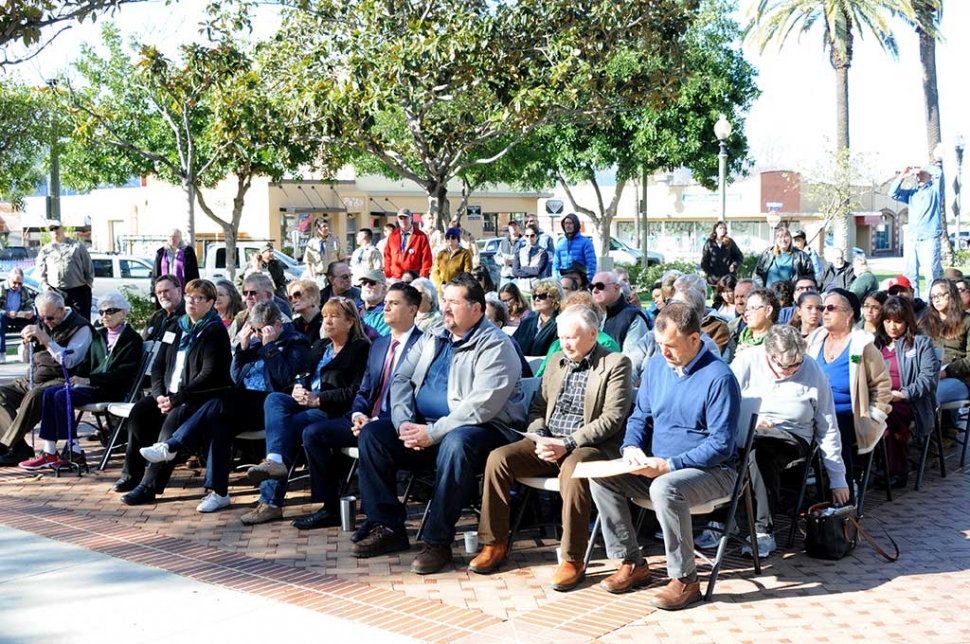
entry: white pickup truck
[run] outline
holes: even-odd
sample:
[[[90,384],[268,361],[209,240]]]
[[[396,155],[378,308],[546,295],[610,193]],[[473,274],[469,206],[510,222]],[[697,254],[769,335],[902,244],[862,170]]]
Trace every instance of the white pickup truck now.
[[[200,266],[200,274],[204,279],[228,278],[225,243],[220,242],[209,244],[206,248],[204,259]],[[241,276],[246,266],[250,265],[253,257],[266,243],[248,240],[239,242],[235,245],[237,250],[236,275],[237,279]],[[301,278],[306,267],[277,249],[274,256],[285,265],[284,270],[289,281]]]

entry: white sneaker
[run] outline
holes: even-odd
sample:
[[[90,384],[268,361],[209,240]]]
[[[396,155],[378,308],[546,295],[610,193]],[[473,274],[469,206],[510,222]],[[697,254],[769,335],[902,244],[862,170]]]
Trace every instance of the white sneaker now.
[[[716,549],[719,545],[720,541],[725,529],[725,524],[717,522],[709,521],[707,529],[703,530],[694,540],[694,547],[701,550],[707,550]]]
[[[756,537],[759,554],[759,558],[767,558],[776,548],[776,542],[773,534],[756,533]],[[741,550],[742,555],[748,557],[753,557],[750,538],[748,536],[748,542]]]
[[[196,508],[199,513],[208,513],[217,511],[230,505],[230,499],[229,495],[221,496],[211,490],[202,500]]]
[[[168,444],[164,442],[160,442],[148,447],[138,450],[145,460],[151,463],[155,463],[170,462],[176,458],[176,453],[170,452]]]

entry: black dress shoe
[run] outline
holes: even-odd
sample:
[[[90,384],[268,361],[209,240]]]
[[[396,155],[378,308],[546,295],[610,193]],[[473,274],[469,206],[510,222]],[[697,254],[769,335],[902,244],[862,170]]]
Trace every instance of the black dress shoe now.
[[[24,441],[21,441],[9,449],[0,457],[0,466],[17,466],[21,462],[33,458],[35,454],[33,449]]]
[[[155,490],[144,485],[139,484],[131,491],[121,497],[122,503],[130,506],[134,506],[146,504],[154,502],[156,495]]]
[[[297,528],[303,530],[331,527],[335,527],[340,525],[340,519],[339,515],[332,512],[325,507],[308,516],[302,517],[292,521],[292,525]]]
[[[128,492],[134,489],[138,484],[135,479],[126,477],[121,477],[109,488],[114,492],[121,493]]]

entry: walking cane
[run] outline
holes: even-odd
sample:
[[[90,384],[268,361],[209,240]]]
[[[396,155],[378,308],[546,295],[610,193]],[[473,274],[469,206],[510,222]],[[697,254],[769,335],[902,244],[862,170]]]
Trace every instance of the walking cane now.
[[[73,350],[67,349],[60,354],[59,359],[65,380],[65,392],[67,412],[67,444],[66,451],[68,455],[68,459],[66,464],[60,464],[55,468],[55,476],[59,479],[62,467],[72,471],[77,471],[78,477],[82,477],[82,465],[73,461],[73,437],[74,413],[71,397],[71,384],[69,372],[66,364],[67,356],[73,354]],[[88,469],[85,464],[84,469]]]
[[[33,341],[27,342],[28,364],[28,383],[29,391],[32,391],[34,387],[34,352],[35,346]],[[36,450],[35,445],[36,431],[32,430],[31,433],[31,449]]]

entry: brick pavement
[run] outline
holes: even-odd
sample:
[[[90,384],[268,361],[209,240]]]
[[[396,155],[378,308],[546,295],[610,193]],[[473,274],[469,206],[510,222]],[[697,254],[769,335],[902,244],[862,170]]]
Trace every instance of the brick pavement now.
[[[526,532],[516,543],[511,562],[491,577],[467,573],[468,557],[456,540],[454,570],[426,578],[408,572],[415,551],[367,560],[352,558],[348,535],[335,529],[300,532],[285,522],[245,527],[237,519],[256,498],[255,491],[238,475],[231,490],[233,505],[225,511],[202,516],[193,510],[202,494],[201,471],[178,468],[168,491],[153,505],[129,508],[107,489],[118,473],[117,459],[105,473],[56,478],[0,468],[0,523],[211,583],[249,592],[432,642],[659,642],[670,641],[755,642],[876,640],[934,642],[970,642],[970,479],[965,471],[951,469],[946,479],[930,470],[922,492],[905,491],[891,504],[878,491],[869,493],[866,515],[881,519],[899,543],[904,555],[898,563],[885,564],[865,545],[838,563],[812,560],[796,549],[770,558],[757,579],[745,560],[729,556],[713,602],[674,614],[650,608],[651,589],[619,597],[609,596],[594,585],[615,569],[597,548],[586,585],[571,593],[556,593],[547,588],[555,566],[555,541]],[[287,519],[312,511],[305,486],[297,483],[285,512]],[[646,538],[651,565],[658,577],[664,575],[662,545]],[[416,530],[420,506],[411,505],[411,528]],[[459,529],[474,529],[475,518],[465,517]],[[877,539],[881,534],[875,521],[866,522]],[[956,467],[955,455],[949,456],[949,468]]]

